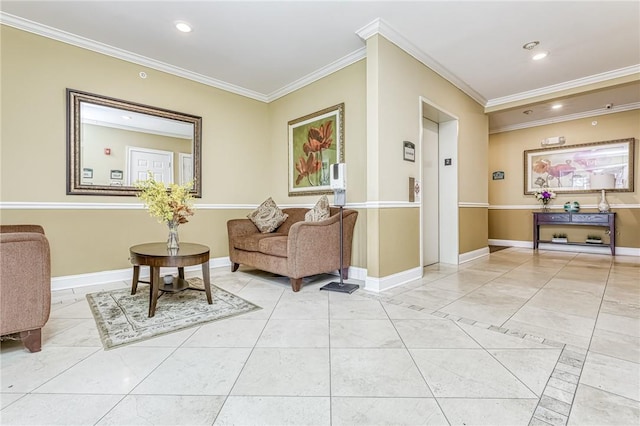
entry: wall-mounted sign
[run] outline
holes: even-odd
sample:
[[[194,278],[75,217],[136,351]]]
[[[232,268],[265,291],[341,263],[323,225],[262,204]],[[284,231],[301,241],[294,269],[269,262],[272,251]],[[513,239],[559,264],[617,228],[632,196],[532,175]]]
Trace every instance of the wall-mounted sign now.
[[[411,142],[407,141],[403,141],[403,158],[406,162],[407,161],[415,162],[415,144]]]
[[[93,169],[91,168],[83,168],[82,171],[82,178],[91,179],[93,178]]]
[[[495,171],[494,173],[493,171],[492,178],[494,180],[503,180],[505,177],[505,175],[504,171]]]
[[[123,171],[121,170],[111,170],[110,173],[110,178],[113,179],[118,180],[122,180],[123,178]]]

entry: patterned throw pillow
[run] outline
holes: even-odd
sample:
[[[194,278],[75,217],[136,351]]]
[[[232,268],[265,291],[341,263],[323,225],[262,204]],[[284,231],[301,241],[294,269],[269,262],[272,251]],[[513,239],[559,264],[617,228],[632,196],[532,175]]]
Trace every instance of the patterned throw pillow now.
[[[276,229],[288,218],[288,214],[282,212],[282,211],[270,197],[262,203],[257,209],[247,216],[255,225],[259,229],[261,233],[268,233],[272,232]]]
[[[330,214],[329,200],[326,195],[323,195],[312,209],[308,211],[305,215],[305,222],[316,222],[324,220],[329,218]]]

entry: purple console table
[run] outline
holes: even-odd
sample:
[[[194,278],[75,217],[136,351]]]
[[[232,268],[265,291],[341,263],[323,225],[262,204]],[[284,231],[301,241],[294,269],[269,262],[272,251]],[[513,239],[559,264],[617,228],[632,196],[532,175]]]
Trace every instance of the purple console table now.
[[[573,225],[586,226],[608,227],[610,240],[608,245],[612,255],[615,255],[615,217],[616,213],[551,213],[533,212],[533,249],[536,250],[540,242],[545,243],[552,243],[552,241],[544,241],[539,239],[539,229],[540,225],[550,225],[569,226]],[[586,246],[594,246],[594,244],[569,242],[567,243],[559,243],[557,244]],[[608,246],[604,243],[599,246]]]

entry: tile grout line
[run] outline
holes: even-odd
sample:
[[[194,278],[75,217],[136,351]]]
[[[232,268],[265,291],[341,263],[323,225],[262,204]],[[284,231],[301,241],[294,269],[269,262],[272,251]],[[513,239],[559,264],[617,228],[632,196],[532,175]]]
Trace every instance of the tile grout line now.
[[[577,388],[578,381],[583,368],[587,350],[575,347],[568,348],[564,343],[512,329],[493,325],[435,310],[429,314],[434,316],[522,339],[531,341],[548,346],[562,349],[560,356],[539,399],[528,426],[548,425],[559,426],[566,426]],[[395,300],[391,298],[378,295],[364,294],[362,296],[418,311],[425,311],[424,307]],[[556,397],[560,397],[571,402],[562,401]]]
[[[586,357],[586,349],[582,353],[576,351],[582,348],[568,348],[565,344],[554,369],[542,393],[529,425],[534,426],[540,422],[544,422],[553,425],[566,425],[569,417],[577,389],[579,379]]]

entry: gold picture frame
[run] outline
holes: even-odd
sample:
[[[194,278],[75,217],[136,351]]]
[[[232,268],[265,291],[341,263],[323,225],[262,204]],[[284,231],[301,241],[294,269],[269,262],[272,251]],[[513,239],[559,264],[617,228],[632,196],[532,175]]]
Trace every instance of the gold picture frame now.
[[[289,196],[324,194],[332,193],[330,186],[330,165],[344,162],[344,102],[288,122],[288,150]]]
[[[532,194],[542,187],[547,187],[558,193],[579,193],[596,192],[604,189],[610,192],[634,192],[634,152],[635,138],[628,138],[615,140],[548,148],[524,150],[524,194]]]

